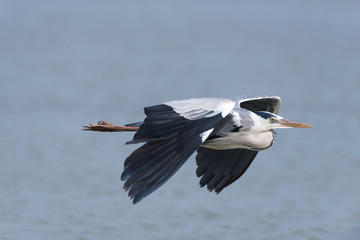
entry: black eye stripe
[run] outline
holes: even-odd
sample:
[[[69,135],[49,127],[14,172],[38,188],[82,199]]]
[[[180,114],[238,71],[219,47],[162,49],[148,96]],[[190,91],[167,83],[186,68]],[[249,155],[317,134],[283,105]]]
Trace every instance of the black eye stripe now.
[[[256,114],[265,119],[269,119],[272,118],[276,119],[276,115],[272,114],[273,113],[262,111],[258,111],[260,112],[255,112]]]

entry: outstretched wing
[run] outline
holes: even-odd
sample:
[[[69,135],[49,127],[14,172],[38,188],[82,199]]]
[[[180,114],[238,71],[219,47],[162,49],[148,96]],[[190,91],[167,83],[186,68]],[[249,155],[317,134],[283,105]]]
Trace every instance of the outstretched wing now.
[[[129,191],[129,195],[135,204],[154,191],[167,181],[182,165],[210,134],[216,125],[225,117],[229,114],[234,107],[236,102],[232,100],[222,99],[204,98],[202,99],[193,99],[173,101],[163,104],[145,108],[145,113],[147,116],[132,140],[127,144],[143,142],[147,142],[143,146],[133,152],[126,160],[124,164],[124,171],[120,179],[125,180],[124,189]]]
[[[259,152],[243,149],[239,149],[219,150],[211,149],[204,147],[200,147],[197,151],[196,161],[198,166],[196,173],[198,177],[202,177],[200,181],[200,186],[202,187],[206,185],[210,192],[211,191],[215,190],[216,193],[220,193],[224,188],[232,183],[242,176],[242,175],[247,169],[257,154]]]
[[[244,97],[239,97],[235,98],[238,107],[244,108],[254,112],[259,111],[265,111],[277,114],[281,106],[281,101],[280,97],[276,96],[256,96],[252,97],[242,96]]]

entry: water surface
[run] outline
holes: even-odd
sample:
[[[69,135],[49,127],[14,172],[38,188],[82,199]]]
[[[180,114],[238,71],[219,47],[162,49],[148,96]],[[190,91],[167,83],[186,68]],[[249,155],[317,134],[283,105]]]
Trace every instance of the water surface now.
[[[360,47],[360,3],[349,1],[296,1],[288,2],[184,1],[175,3],[167,1],[106,1],[37,1],[4,1],[0,10],[0,69],[0,133],[0,239],[188,239],[360,239],[360,161],[358,154],[359,133]],[[199,187],[195,173],[196,165],[193,157],[161,188],[135,206],[123,191],[120,179],[124,160],[136,147],[123,144],[133,136],[129,133],[122,134],[90,133],[80,131],[82,124],[104,120],[120,124],[143,120],[143,107],[174,99],[192,97],[221,97],[243,95],[266,94],[282,96],[283,104],[279,114],[289,118],[315,125],[314,129],[279,130],[277,139],[273,147],[259,154],[244,176],[218,195]]]

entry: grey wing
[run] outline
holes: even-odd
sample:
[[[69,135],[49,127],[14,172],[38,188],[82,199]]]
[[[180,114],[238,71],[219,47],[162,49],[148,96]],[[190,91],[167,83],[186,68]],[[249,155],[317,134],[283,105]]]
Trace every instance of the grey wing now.
[[[265,111],[277,114],[281,106],[281,101],[280,97],[276,96],[254,96],[250,97],[246,96],[242,96],[242,97],[233,98],[235,99],[237,103],[237,107],[239,107],[247,109],[251,111]]]
[[[163,104],[145,108],[145,112],[147,116],[135,135],[133,140],[127,143],[147,142],[144,145],[132,153],[126,160],[124,164],[124,171],[120,179],[125,180],[124,189],[129,191],[129,195],[135,203],[139,201],[154,191],[167,181],[182,165],[210,134],[216,125],[233,109],[235,102],[227,100],[216,99],[205,100],[201,99],[183,100],[168,102]]]
[[[206,185],[209,190],[211,191],[215,190],[216,193],[220,193],[224,188],[232,183],[242,176],[242,175],[247,169],[257,154],[259,152],[243,149],[217,150],[203,147],[199,147],[197,151],[196,161],[198,166],[196,173],[198,177],[202,177],[200,181],[200,186],[202,187]]]

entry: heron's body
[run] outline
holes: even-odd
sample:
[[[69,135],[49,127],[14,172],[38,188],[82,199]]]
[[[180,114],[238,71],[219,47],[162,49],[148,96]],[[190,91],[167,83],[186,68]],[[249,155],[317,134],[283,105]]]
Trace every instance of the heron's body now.
[[[238,108],[233,110],[224,120],[224,126],[217,130],[213,130],[211,135],[204,141],[201,147],[205,147],[213,149],[221,150],[232,149],[245,149],[258,151],[263,150],[271,146],[274,140],[275,132],[268,129],[259,123],[262,121],[262,118],[250,111],[245,109]],[[253,118],[256,121],[252,121]]]
[[[214,190],[218,193],[240,177],[246,170],[259,151],[266,149],[272,145],[275,137],[274,128],[312,127],[309,125],[287,120],[277,115],[281,104],[280,98],[276,96],[266,96],[264,97],[242,97],[226,99],[214,98],[200,98],[171,101],[166,103],[144,108],[147,116],[143,122],[124,126],[118,126],[103,124],[87,125],[84,130],[103,131],[137,131],[132,141],[126,144],[131,144],[144,142],[145,144],[136,150],[126,159],[121,179],[125,181],[124,188],[129,191],[129,195],[135,203],[139,201],[157,189],[171,177],[193,153],[197,151],[196,161],[198,166],[196,172],[197,176],[201,177],[200,186],[206,185],[210,191]]]

